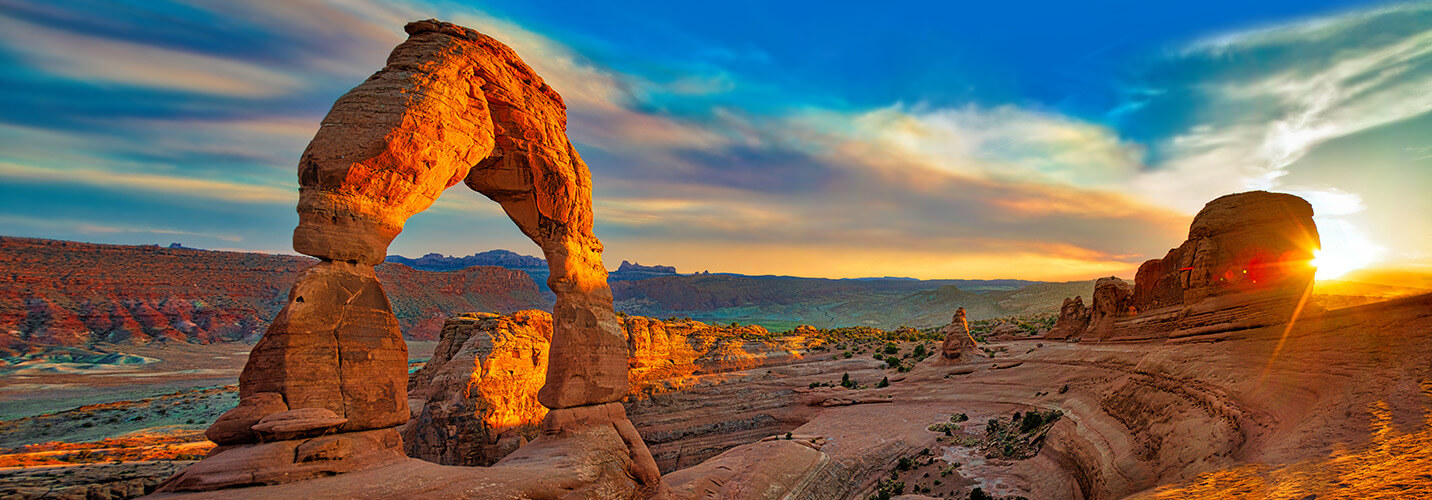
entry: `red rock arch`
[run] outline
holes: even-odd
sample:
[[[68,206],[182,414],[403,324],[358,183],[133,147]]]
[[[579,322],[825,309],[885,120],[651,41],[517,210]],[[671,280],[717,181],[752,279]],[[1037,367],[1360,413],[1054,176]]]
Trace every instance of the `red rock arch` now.
[[[259,483],[284,482],[342,472],[401,457],[401,444],[394,427],[407,421],[407,351],[387,299],[373,272],[407,219],[430,206],[444,190],[460,182],[498,202],[520,229],[542,248],[550,267],[549,286],[557,296],[547,375],[537,399],[551,410],[543,424],[544,437],[518,463],[576,457],[560,444],[565,438],[587,452],[622,449],[626,471],[615,473],[652,489],[660,480],[655,463],[618,402],[628,394],[627,343],[614,313],[599,241],[593,234],[590,172],[565,135],[566,115],[562,99],[505,44],[461,26],[430,20],[407,24],[408,39],[393,50],[385,67],[337,100],[299,161],[299,224],[292,237],[295,250],[322,259],[299,276],[285,305],[254,349],[240,379],[240,405],[217,420],[207,433],[221,451],[171,480],[168,489],[202,489]],[[305,445],[327,432],[338,432],[353,458],[305,460]],[[254,429],[285,429],[282,433]]]

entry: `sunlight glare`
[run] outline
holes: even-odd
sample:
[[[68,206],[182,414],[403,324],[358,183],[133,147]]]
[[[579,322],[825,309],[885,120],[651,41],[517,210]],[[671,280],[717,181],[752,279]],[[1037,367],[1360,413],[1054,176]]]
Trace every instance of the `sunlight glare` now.
[[[1373,243],[1362,233],[1345,220],[1331,219],[1319,222],[1319,231],[1322,236],[1322,249],[1314,252],[1314,258],[1308,263],[1317,268],[1315,278],[1320,280],[1335,279],[1355,270],[1369,266],[1377,260],[1383,252],[1383,248]]]

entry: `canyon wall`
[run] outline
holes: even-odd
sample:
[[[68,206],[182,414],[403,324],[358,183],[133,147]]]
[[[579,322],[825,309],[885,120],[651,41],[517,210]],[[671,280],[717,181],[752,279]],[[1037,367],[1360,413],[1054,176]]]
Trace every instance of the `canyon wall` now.
[[[8,339],[0,348],[23,350],[28,346],[78,346],[94,342],[143,343],[154,341],[181,341],[201,343],[256,340],[286,301],[285,293],[300,270],[316,261],[308,257],[159,247],[152,245],[110,245],[0,236],[0,336]],[[521,272],[495,267],[474,267],[446,273],[419,271],[401,265],[387,264],[376,267],[377,276],[386,284],[399,325],[406,339],[435,340],[443,322],[454,314],[472,310],[507,312],[547,306],[530,278]]]

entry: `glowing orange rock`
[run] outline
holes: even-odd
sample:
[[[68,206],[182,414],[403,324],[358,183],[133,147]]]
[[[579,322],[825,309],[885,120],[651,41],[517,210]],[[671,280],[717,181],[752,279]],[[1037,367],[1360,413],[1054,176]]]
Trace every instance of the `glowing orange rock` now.
[[[170,488],[209,489],[308,477],[293,471],[348,472],[363,461],[384,459],[402,446],[392,428],[408,420],[406,347],[374,270],[408,217],[429,207],[444,190],[460,181],[499,203],[521,230],[542,248],[550,269],[549,286],[557,296],[545,380],[536,398],[543,406],[557,411],[544,416],[543,433],[530,451],[511,459],[518,462],[574,456],[571,445],[598,452],[620,451],[622,471],[591,473],[620,482],[635,478],[642,488],[655,488],[659,475],[649,453],[623,414],[608,407],[627,395],[627,346],[613,308],[599,241],[593,234],[590,173],[565,135],[566,118],[564,101],[509,48],[489,37],[456,25],[428,19],[407,24],[408,39],[393,50],[385,67],[337,100],[299,161],[299,224],[292,235],[295,250],[322,260],[299,276],[284,307],[250,357],[239,382],[241,398],[263,393],[281,393],[290,411],[325,409],[344,421],[337,431],[384,436],[364,441],[352,458],[297,464],[297,440],[225,448],[168,483]],[[553,413],[585,415],[555,423]],[[246,473],[224,474],[225,463]],[[593,488],[629,488],[611,483]]]

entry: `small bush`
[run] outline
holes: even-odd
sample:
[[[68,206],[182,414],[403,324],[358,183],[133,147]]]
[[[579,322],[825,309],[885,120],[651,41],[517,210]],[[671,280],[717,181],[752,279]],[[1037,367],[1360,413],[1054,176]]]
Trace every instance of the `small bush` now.
[[[890,384],[888,378],[889,377],[885,377],[877,384],[877,388],[881,388],[888,387]]]
[[[899,350],[900,350],[898,345],[892,342],[889,342],[884,347],[884,354],[898,354]]]

